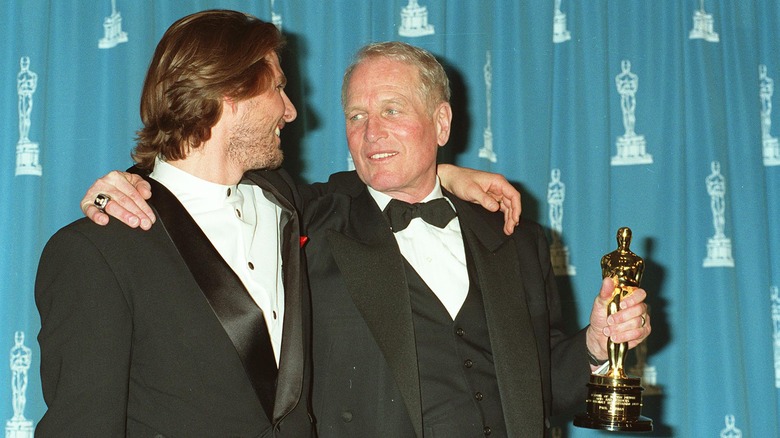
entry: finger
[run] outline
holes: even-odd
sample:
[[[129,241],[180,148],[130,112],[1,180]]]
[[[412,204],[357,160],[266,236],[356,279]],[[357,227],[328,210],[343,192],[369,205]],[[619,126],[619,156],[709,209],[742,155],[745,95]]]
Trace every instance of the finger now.
[[[513,212],[513,208],[512,203],[510,198],[502,195],[494,195],[494,197],[500,205],[500,210],[505,213],[509,214],[509,217],[512,218],[515,216],[515,212]]]
[[[593,304],[589,321],[591,326],[598,332],[608,337],[608,335],[605,331],[608,325],[607,322],[607,309],[608,297],[604,298],[600,295],[595,297]]]
[[[156,219],[153,212],[145,200],[151,195],[151,187],[140,176],[123,172],[113,171],[95,182],[87,192],[82,202],[82,207],[88,202],[92,201],[97,195],[102,193],[111,197],[105,209],[105,213],[115,217],[129,226],[136,227],[140,225],[142,229],[149,229]]]
[[[647,292],[643,289],[639,288],[633,291],[633,292],[622,299],[621,304],[621,310],[644,302],[647,296]]]
[[[497,201],[501,211],[504,215],[504,231],[506,235],[510,235],[513,233],[519,222],[519,212],[513,205],[511,198],[507,197],[500,197],[496,196]]]
[[[102,225],[108,224],[111,215],[134,229],[143,223],[143,218],[123,207],[123,203],[127,202],[128,197],[114,188],[108,187],[101,189],[97,193],[106,195],[111,198],[106,204],[102,212],[94,203],[95,198],[91,195],[93,188],[88,191],[82,203],[82,210],[86,216],[96,223]],[[146,230],[150,227],[151,223],[148,217],[146,217]],[[102,186],[96,183],[93,187]]]
[[[106,225],[110,220],[110,216],[115,217],[128,226],[132,228],[136,228],[141,224],[141,220],[135,215],[125,209],[112,198],[106,205],[102,211],[95,205],[82,205],[82,210],[86,209],[85,215],[94,222],[100,225]]]
[[[89,208],[93,205],[92,201],[87,200],[86,198],[87,197],[83,198],[80,205],[81,205],[81,210],[84,215],[89,218],[92,219],[90,215],[88,214]]]
[[[645,340],[650,335],[652,331],[652,327],[649,319],[649,315],[646,314],[645,317],[646,318],[644,326],[639,327],[639,335],[635,339],[629,340],[629,347],[632,348]]]
[[[138,212],[133,212],[125,208],[123,203],[116,201],[113,199],[105,206],[104,213],[118,219],[129,227],[134,228],[139,227],[145,221],[147,222],[146,227],[141,229],[148,229],[151,225],[148,218],[145,219],[140,216]],[[117,197],[121,200],[123,198]]]
[[[145,201],[151,197],[151,185],[139,175],[130,174],[131,178],[129,182],[136,190],[130,190],[127,194],[140,209],[143,213],[153,221],[155,216],[150,206]]]
[[[640,304],[625,308],[615,313],[608,318],[609,325],[622,325],[623,328],[635,328],[641,326],[642,316],[647,322],[647,306],[643,303],[638,303]]]
[[[117,195],[107,205],[105,211],[112,216],[119,218],[122,222],[133,227],[140,225],[141,229],[148,230],[155,221],[156,218],[151,208],[140,193],[134,190],[131,195],[122,193]]]
[[[82,210],[86,216],[95,223],[102,226],[107,224],[109,221],[109,216],[99,210],[96,206],[92,205],[88,205],[82,204]]]
[[[647,338],[651,331],[651,326],[645,315],[645,325],[642,327],[642,319],[639,317],[633,318],[623,323],[609,327],[610,335],[609,335],[615,343],[629,342],[629,347],[633,347]]]
[[[478,193],[478,203],[484,208],[492,212],[497,212],[500,208],[500,204],[499,199],[492,194],[488,192],[489,193]]]
[[[645,313],[640,315],[639,328],[642,329],[646,328],[650,329],[650,315]]]
[[[513,218],[511,210],[504,207],[502,202],[502,208],[504,215],[504,233],[507,235],[511,235],[515,229],[517,224]]]
[[[121,172],[116,171],[112,171],[95,181],[88,189],[82,201],[82,209],[86,215],[85,206],[87,208],[92,205],[96,197],[100,194],[105,194],[113,198],[117,197],[120,193],[116,190],[116,186],[123,183],[126,183],[126,179]]]
[[[612,320],[610,325],[617,327],[622,330],[628,330],[642,327],[642,321],[644,317],[645,325],[647,324],[647,317],[642,306],[638,305],[618,312],[612,315]]]
[[[509,188],[513,190],[512,192],[503,192],[492,195],[500,204],[502,211],[510,213],[511,218],[515,223],[519,222],[522,208],[521,205],[521,194],[510,185]]]
[[[134,184],[139,193],[144,200],[151,198],[152,193],[151,190],[151,186],[149,182],[138,176],[138,182]]]
[[[615,343],[621,343],[628,342],[630,346],[632,343],[638,343],[644,339],[644,333],[643,329],[634,328],[622,330],[619,327],[611,326],[606,329],[609,331],[609,338]]]
[[[512,212],[512,217],[515,223],[519,223],[520,218],[522,210],[521,195],[519,191],[514,191],[516,192],[508,197],[508,202],[505,199],[505,202],[510,204]]]

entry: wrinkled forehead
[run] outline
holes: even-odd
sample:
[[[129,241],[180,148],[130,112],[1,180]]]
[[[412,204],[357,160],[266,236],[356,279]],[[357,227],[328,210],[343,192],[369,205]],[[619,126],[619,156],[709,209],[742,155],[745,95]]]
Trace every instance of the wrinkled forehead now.
[[[346,98],[351,101],[358,94],[396,93],[411,98],[422,98],[419,72],[414,65],[393,59],[376,57],[363,60],[355,67],[346,84]]]

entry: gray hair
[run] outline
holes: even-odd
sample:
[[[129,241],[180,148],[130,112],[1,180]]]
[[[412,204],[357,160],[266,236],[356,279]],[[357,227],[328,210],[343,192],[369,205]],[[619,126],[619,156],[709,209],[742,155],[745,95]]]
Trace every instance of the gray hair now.
[[[391,41],[369,44],[361,48],[356,54],[352,63],[345,71],[343,79],[341,95],[342,108],[346,109],[347,99],[347,88],[354,70],[365,60],[382,57],[405,63],[416,68],[419,74],[420,90],[420,97],[427,105],[431,112],[438,103],[450,101],[451,93],[448,78],[442,66],[431,53],[423,49],[398,41]]]

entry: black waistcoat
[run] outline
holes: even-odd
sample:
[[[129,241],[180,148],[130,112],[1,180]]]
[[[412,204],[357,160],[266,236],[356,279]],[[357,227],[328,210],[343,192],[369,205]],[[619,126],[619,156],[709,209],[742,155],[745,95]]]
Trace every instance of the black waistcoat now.
[[[434,293],[406,261],[405,265],[409,286],[421,384],[424,434],[426,438],[445,437],[449,438],[489,436],[493,438],[507,436],[493,361],[482,296],[467,247],[468,266],[470,286],[466,300],[454,321]]]

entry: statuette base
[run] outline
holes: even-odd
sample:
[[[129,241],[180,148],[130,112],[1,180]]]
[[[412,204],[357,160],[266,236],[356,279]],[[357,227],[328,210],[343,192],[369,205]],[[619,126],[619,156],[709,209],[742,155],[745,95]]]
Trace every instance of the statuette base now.
[[[643,387],[639,378],[630,377],[626,378],[614,378],[602,375],[592,374],[588,383],[589,393],[586,404],[586,412],[575,417],[574,426],[609,431],[634,432],[648,432],[653,430],[652,420],[641,415]]]

